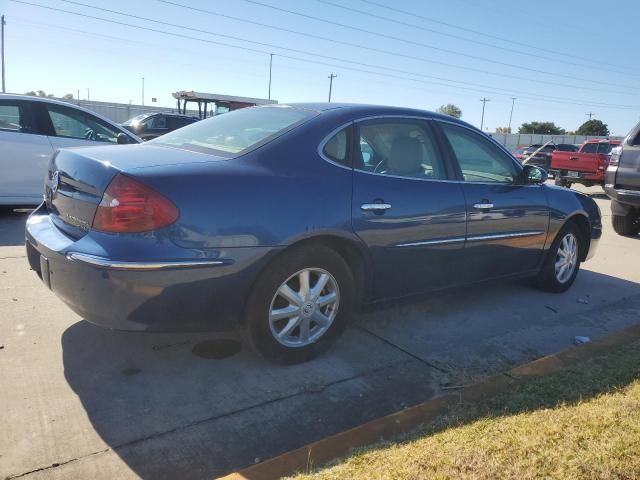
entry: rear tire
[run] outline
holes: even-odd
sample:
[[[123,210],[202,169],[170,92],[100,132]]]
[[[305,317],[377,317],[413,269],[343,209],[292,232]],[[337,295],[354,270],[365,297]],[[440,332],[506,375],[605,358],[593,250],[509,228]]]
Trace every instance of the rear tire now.
[[[630,209],[626,215],[612,215],[612,224],[616,233],[623,236],[632,236],[640,233],[640,217],[634,209]]]
[[[352,273],[343,258],[330,248],[320,245],[293,250],[278,257],[259,277],[249,298],[245,315],[246,337],[248,342],[257,353],[274,362],[284,364],[293,364],[308,361],[327,349],[345,328],[354,303],[354,282]]]
[[[569,289],[575,280],[580,268],[581,258],[585,242],[578,226],[574,222],[569,222],[562,227],[547,254],[546,258],[540,271],[535,279],[535,283],[538,288],[545,291],[555,293],[560,293]],[[575,242],[572,248],[572,242]]]
[[[555,179],[555,185],[558,186],[562,187],[569,188],[571,187],[571,183],[564,179],[558,176],[556,176]]]

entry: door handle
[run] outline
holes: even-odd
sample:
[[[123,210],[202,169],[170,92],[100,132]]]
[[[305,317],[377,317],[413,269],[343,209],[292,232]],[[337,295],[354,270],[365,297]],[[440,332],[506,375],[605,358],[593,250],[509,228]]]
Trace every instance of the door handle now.
[[[569,160],[577,160],[580,158],[576,156],[571,156],[570,155]]]
[[[370,211],[379,212],[381,213],[393,207],[389,204],[385,203],[366,203],[361,205],[361,210],[364,211]]]
[[[486,200],[484,200],[479,203],[474,204],[473,206],[474,208],[484,210],[494,208],[494,204]]]

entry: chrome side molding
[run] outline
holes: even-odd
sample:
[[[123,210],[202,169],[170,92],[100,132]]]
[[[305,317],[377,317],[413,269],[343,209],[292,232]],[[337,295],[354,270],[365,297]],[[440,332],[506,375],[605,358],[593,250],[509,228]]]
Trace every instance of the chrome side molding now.
[[[185,268],[192,268],[225,265],[231,262],[220,260],[209,260],[205,259],[199,260],[172,261],[160,262],[117,261],[101,257],[75,252],[70,252],[66,254],[67,260],[85,263],[93,266],[115,270],[127,270],[138,271],[159,270]]]

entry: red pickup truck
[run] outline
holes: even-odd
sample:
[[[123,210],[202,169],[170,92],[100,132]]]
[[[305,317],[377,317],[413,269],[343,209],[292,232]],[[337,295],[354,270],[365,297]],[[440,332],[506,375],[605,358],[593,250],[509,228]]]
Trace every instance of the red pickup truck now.
[[[611,151],[615,147],[621,144],[621,140],[588,140],[582,144],[578,152],[553,151],[549,173],[555,175],[555,184],[561,186],[570,187],[572,183],[579,183],[587,186],[600,185],[604,185],[604,175],[608,165]]]

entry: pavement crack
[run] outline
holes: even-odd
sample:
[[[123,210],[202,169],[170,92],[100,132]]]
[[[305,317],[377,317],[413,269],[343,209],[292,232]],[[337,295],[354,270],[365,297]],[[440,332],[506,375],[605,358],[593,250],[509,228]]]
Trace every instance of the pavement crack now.
[[[409,360],[399,360],[361,373],[330,382],[320,386],[315,385],[311,387],[304,385],[299,388],[294,392],[264,401],[260,403],[241,408],[210,417],[197,420],[163,431],[132,440],[98,451],[67,460],[54,463],[48,466],[38,468],[21,473],[7,476],[4,480],[13,480],[19,478],[25,477],[31,474],[60,467],[83,459],[111,451],[115,452],[141,443],[205,424],[209,422],[213,422],[239,414],[243,413],[302,395],[312,394],[312,395],[321,393],[328,388],[346,382],[406,363]]]
[[[0,257],[0,260],[9,259],[15,259],[22,258],[26,258],[26,255],[17,255],[15,256],[4,256]]]
[[[355,327],[375,337],[380,340],[386,344],[391,346],[411,357],[416,360],[442,373],[446,374],[450,374],[451,372],[436,365],[407,350],[379,335],[365,328],[360,325],[355,325]]]

